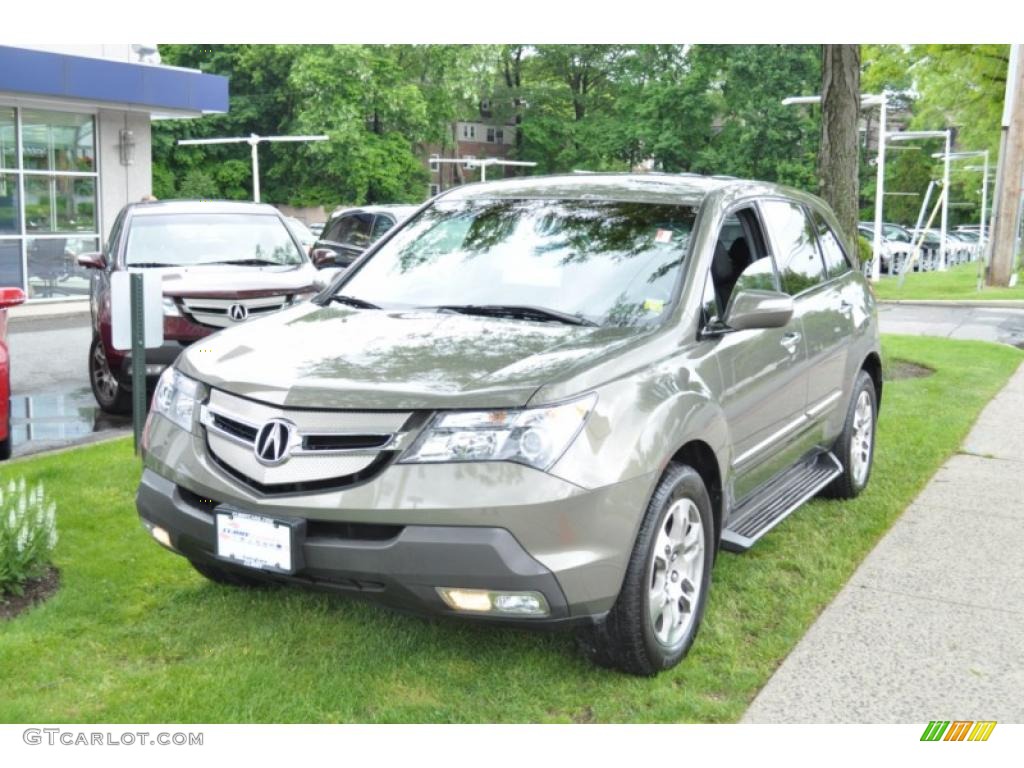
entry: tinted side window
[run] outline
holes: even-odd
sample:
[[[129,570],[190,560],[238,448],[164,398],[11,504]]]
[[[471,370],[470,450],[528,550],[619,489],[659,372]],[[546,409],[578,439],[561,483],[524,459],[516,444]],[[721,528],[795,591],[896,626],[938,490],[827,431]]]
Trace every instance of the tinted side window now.
[[[774,246],[781,276],[782,290],[791,295],[796,295],[826,280],[824,265],[817,248],[815,234],[802,206],[786,201],[770,200],[762,202],[762,212]]]
[[[322,231],[319,239],[334,242],[339,242],[338,235],[341,229],[343,222],[346,217],[338,217],[328,222],[323,231]]]
[[[331,239],[342,244],[358,248],[366,248],[370,243],[370,236],[374,215],[363,213],[358,213],[343,217],[339,221],[340,225],[337,236]]]
[[[124,208],[119,213],[112,227],[110,235],[105,251],[106,258],[108,266],[113,265],[117,255],[119,242],[126,213]]]
[[[821,215],[813,211],[813,218],[829,278],[832,278],[850,271],[851,266],[839,239]]]
[[[386,233],[393,227],[395,222],[388,215],[378,215],[374,221],[372,232],[370,237],[371,241],[375,241]]]

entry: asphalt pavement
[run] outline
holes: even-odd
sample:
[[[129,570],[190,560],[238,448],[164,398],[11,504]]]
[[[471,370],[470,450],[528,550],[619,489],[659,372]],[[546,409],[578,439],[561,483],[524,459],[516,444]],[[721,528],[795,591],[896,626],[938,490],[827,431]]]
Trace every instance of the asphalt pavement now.
[[[1005,343],[1024,348],[1024,309],[1011,308],[946,305],[881,303],[879,307],[879,320],[882,333],[938,336],[957,339],[980,340]]]
[[[90,318],[87,313],[51,318],[13,318],[9,321],[8,342],[11,360],[11,422],[15,457],[90,441],[130,431],[130,417],[111,417],[99,411],[92,394],[88,378],[87,359],[91,337]]]

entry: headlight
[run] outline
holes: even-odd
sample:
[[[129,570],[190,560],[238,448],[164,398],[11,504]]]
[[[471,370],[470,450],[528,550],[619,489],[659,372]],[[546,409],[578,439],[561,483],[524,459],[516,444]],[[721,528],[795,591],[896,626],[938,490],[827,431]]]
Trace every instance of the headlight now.
[[[172,316],[176,317],[181,315],[176,303],[171,297],[163,297],[163,314],[166,316]]]
[[[157,384],[152,403],[152,411],[162,415],[186,431],[191,431],[196,407],[201,397],[202,388],[199,382],[184,375],[174,368],[168,368],[161,376]]]
[[[573,401],[551,406],[526,409],[442,413],[435,417],[400,461],[406,463],[505,461],[519,462],[546,471],[557,461],[580,432],[598,398],[593,393]]]

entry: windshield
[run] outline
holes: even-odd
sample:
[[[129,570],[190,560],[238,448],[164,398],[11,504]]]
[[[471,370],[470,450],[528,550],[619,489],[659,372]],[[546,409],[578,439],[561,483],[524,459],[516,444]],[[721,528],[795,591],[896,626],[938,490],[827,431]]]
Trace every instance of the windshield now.
[[[430,308],[510,306],[541,308],[602,325],[632,326],[653,322],[664,312],[685,258],[696,213],[694,207],[661,204],[552,200],[480,200],[463,202],[437,202],[402,229],[338,289],[337,293],[385,308]]]
[[[287,217],[286,220],[289,227],[295,236],[303,246],[307,247],[315,243],[316,237],[308,227],[296,218]]]
[[[887,224],[883,226],[883,231],[886,238],[892,240],[899,242],[911,242],[911,235],[903,228],[896,225]]]
[[[126,253],[126,266],[193,266],[225,263],[251,265],[296,265],[303,262],[302,255],[282,220],[275,215],[237,213],[211,214],[198,213],[194,214],[158,214],[137,216],[132,219]]]

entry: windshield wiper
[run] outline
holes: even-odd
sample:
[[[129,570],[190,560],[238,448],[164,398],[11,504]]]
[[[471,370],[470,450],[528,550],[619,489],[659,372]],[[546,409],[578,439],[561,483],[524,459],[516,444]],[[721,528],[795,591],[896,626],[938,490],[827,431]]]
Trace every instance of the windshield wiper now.
[[[245,259],[224,260],[201,262],[197,265],[233,265],[256,266],[285,266],[281,262],[256,258],[243,258]]]
[[[173,264],[156,262],[134,262],[127,264],[127,268],[157,268],[178,266]]]
[[[500,316],[525,319],[560,322],[566,324],[580,326],[598,326],[595,322],[583,317],[544,307],[527,305],[492,305],[443,305],[432,308],[438,311],[447,311],[470,315],[493,316]]]
[[[337,294],[329,297],[328,301],[335,302],[358,308],[367,309],[382,309],[377,305],[372,303],[358,298],[346,295]]]

